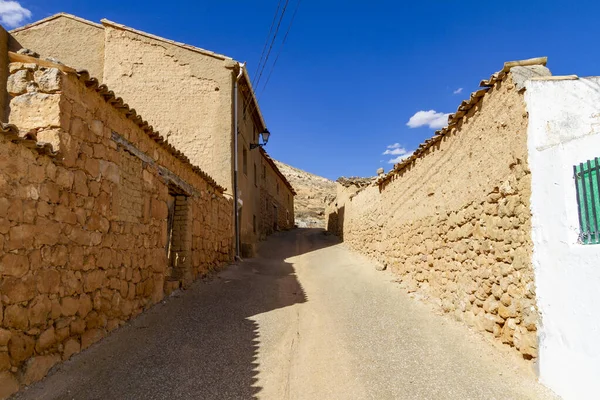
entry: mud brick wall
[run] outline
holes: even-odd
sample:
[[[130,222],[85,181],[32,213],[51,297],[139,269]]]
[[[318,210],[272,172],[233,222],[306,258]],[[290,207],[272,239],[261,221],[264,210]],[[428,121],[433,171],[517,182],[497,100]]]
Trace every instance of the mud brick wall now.
[[[232,202],[224,197],[220,187],[175,154],[173,150],[156,140],[157,134],[147,127],[141,128],[129,109],[112,97],[100,94],[91,80],[84,75],[66,74],[55,68],[42,68],[35,64],[11,63],[8,90],[12,97],[10,104],[10,122],[18,127],[20,136],[37,137],[38,141],[50,142],[59,153],[54,157],[43,155],[0,132],[0,398],[43,377],[53,365],[86,348],[160,300],[167,294],[230,261],[232,256]],[[182,201],[188,212],[180,212]]]
[[[339,235],[354,249],[371,257],[397,274],[403,288],[429,300],[467,324],[515,348],[526,358],[537,357],[537,314],[531,257],[530,173],[527,162],[527,115],[522,93],[518,92],[509,73],[503,80],[496,83],[464,117],[455,128],[405,169],[392,174],[392,179],[357,192],[356,188],[339,185],[337,203],[329,207],[330,231]]]

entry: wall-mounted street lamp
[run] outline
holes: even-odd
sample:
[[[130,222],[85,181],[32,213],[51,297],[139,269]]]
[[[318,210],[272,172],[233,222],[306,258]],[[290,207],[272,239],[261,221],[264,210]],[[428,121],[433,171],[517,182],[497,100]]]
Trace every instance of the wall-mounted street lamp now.
[[[263,143],[251,143],[250,145],[250,149],[253,149],[267,145],[270,134],[269,130],[265,128],[265,130],[259,134],[262,138]]]

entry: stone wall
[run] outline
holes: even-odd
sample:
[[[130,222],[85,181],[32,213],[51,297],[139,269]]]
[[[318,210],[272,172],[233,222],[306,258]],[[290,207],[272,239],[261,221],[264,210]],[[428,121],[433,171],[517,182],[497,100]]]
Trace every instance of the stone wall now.
[[[232,202],[222,195],[223,189],[171,147],[135,113],[85,74],[65,74],[54,68],[42,68],[35,64],[12,63],[8,88],[12,95],[10,120],[29,141],[0,134],[0,399],[25,385],[41,379],[53,365],[86,348],[157,302],[173,290],[230,261],[232,257]],[[32,138],[53,144],[60,152],[53,157],[34,151],[39,148]]]
[[[74,68],[87,70],[95,77],[103,82],[104,64],[104,31],[103,26],[72,15],[60,13],[33,24],[18,28],[10,32],[9,45],[10,50],[16,52],[21,48],[32,49],[42,56],[56,59]]]
[[[455,127],[403,169],[391,173],[389,179],[368,187],[357,193],[356,188],[338,185],[338,199],[330,208],[330,230],[341,235],[352,248],[373,258],[397,274],[402,287],[432,301],[447,313],[515,348],[526,358],[537,357],[537,315],[531,256],[530,176],[527,160],[527,115],[522,92],[518,92],[510,73],[497,81],[464,116]]]
[[[221,185],[225,187],[227,194],[233,195],[233,164],[234,159],[233,126],[234,81],[239,71],[239,63],[228,57],[199,48],[152,35],[106,20],[101,25],[67,14],[59,14],[12,31],[11,50],[25,47],[46,57],[52,57],[67,65],[87,70],[123,98],[126,103],[148,118],[149,123],[159,130],[197,166],[211,175]],[[260,235],[254,227],[254,219],[259,218],[257,225],[262,225],[261,216],[260,187],[257,183],[254,165],[260,171],[263,158],[257,149],[250,150],[250,145],[258,142],[258,136],[266,127],[255,99],[248,75],[244,71],[238,85],[239,102],[238,149],[239,172],[238,177],[238,193],[243,206],[240,221],[240,239],[245,255],[252,256]],[[277,172],[275,165],[266,163],[266,168]]]
[[[191,160],[193,164],[200,167],[216,179],[229,193],[233,193],[233,173],[232,166],[233,142],[232,131],[233,99],[232,94],[234,61],[224,56],[212,56],[204,52],[130,29],[105,21],[105,52],[104,83],[115,90],[133,107],[148,118],[149,122],[169,138],[173,145],[182,150]]]
[[[8,73],[8,52],[7,52],[9,36],[7,32],[0,26],[0,122],[6,122],[8,117],[7,107],[8,105],[8,94],[6,90],[6,85]]]

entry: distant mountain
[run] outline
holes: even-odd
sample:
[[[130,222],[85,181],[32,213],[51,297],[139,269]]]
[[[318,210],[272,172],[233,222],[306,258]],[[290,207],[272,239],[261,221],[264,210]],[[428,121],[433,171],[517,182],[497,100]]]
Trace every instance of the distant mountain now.
[[[275,160],[276,165],[296,190],[297,194],[295,198],[295,216],[296,224],[300,227],[318,227],[325,228],[326,224],[325,215],[325,206],[334,199],[336,195],[336,187],[335,182],[325,178],[304,171]]]

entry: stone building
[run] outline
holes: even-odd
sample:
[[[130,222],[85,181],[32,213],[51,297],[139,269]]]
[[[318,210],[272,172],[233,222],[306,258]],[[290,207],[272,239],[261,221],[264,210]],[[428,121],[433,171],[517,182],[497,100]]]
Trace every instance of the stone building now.
[[[88,74],[47,60],[11,53],[9,65],[4,64],[11,76],[1,85],[3,94],[8,93],[8,124],[1,122],[0,138],[0,398],[5,398],[24,384],[29,384],[42,378],[52,366],[89,346],[170,293],[232,260],[232,201],[221,186],[170,144],[134,110]],[[1,61],[8,61],[4,52]]]
[[[240,194],[240,227],[243,254],[251,255],[258,240],[263,239],[273,226],[269,221],[277,210],[278,229],[288,229],[294,226],[293,203],[294,189],[264,152],[250,146],[257,143],[266,126],[245,68],[229,57],[138,31],[104,19],[98,24],[67,14],[58,14],[10,32],[9,49],[15,51],[21,48],[32,49],[43,57],[53,58],[77,69],[86,69],[102,83],[106,84],[141,114],[196,165],[215,178],[229,196],[233,194],[234,168],[234,83],[241,70],[239,85],[239,137],[238,155],[239,165],[238,182]],[[265,189],[274,203],[266,207],[261,198]],[[272,184],[264,180],[273,179]]]
[[[457,111],[449,116],[448,125],[422,144],[411,157],[398,164],[387,174],[375,178],[371,185],[364,187],[346,181],[338,183],[338,198],[329,207],[329,230],[339,235],[354,249],[369,256],[398,275],[402,289],[435,303],[442,310],[496,340],[511,346],[526,358],[534,360],[542,382],[565,398],[574,399],[592,398],[600,389],[597,378],[600,373],[600,317],[597,292],[600,285],[600,180],[597,175],[600,165],[600,79],[550,75],[545,58],[506,63],[501,71],[479,84],[482,88],[461,103]]]

